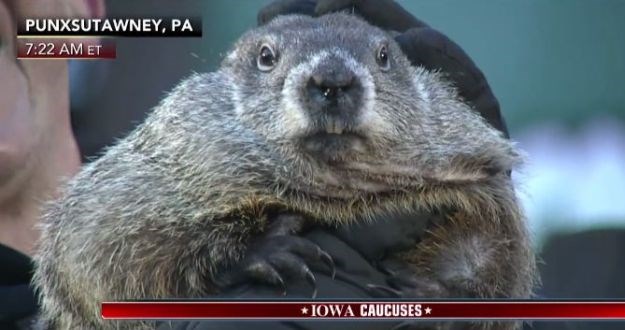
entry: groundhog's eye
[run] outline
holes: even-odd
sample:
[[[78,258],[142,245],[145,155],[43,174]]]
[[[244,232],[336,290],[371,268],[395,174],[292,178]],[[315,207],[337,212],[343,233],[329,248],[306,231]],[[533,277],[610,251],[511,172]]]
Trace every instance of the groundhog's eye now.
[[[278,60],[277,56],[273,49],[268,45],[265,44],[261,46],[259,54],[257,60],[257,65],[259,70],[264,71],[269,71],[273,69],[276,64]]]
[[[390,60],[388,52],[388,49],[386,45],[382,45],[378,51],[377,56],[377,62],[383,71],[386,71],[390,69]]]

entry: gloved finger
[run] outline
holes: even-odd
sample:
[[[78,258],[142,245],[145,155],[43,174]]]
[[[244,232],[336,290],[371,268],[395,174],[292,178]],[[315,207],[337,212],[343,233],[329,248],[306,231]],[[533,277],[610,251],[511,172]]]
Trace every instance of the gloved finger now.
[[[411,28],[422,27],[427,27],[427,24],[416,18],[393,0],[318,0],[315,13],[319,16],[332,12],[343,11],[353,12],[361,16],[371,24],[383,29],[401,32],[405,31]]]
[[[468,102],[493,126],[508,136],[507,128],[500,112],[499,104],[492,91],[483,73],[460,47],[446,36],[434,29],[428,27],[411,29],[397,36],[396,40],[412,64],[422,66],[429,70],[439,70],[456,86],[461,97]]]
[[[299,14],[311,16],[314,16],[315,12],[316,0],[276,0],[265,6],[258,12],[257,19],[259,26],[263,25],[270,21],[277,16],[291,14]]]

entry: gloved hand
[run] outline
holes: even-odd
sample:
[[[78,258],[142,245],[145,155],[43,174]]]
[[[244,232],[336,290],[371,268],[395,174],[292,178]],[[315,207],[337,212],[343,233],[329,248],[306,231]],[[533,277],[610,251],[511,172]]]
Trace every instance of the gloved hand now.
[[[412,64],[422,66],[430,70],[439,70],[447,75],[448,79],[454,83],[463,99],[473,106],[476,111],[489,123],[508,137],[508,131],[500,112],[500,107],[484,75],[466,53],[455,43],[443,34],[413,16],[393,0],[276,0],[259,11],[258,18],[258,24],[262,25],[279,15],[292,14],[301,14],[313,16],[318,16],[337,11],[344,11],[353,12],[361,16],[370,23],[386,30],[398,32],[396,40]]]

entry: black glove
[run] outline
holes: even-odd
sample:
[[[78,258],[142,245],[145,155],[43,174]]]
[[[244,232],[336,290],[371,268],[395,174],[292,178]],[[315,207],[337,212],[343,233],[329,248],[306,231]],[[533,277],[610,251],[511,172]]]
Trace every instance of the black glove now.
[[[361,16],[370,23],[386,30],[399,32],[395,39],[413,65],[419,65],[431,70],[439,70],[447,75],[448,79],[454,83],[463,99],[473,106],[476,111],[489,123],[508,137],[508,132],[505,122],[500,113],[500,107],[484,75],[470,58],[459,46],[444,35],[413,16],[392,0],[277,0],[262,9],[258,15],[258,24],[262,25],[279,15],[290,14],[301,14],[313,16],[319,16],[330,12],[341,11],[353,12]]]

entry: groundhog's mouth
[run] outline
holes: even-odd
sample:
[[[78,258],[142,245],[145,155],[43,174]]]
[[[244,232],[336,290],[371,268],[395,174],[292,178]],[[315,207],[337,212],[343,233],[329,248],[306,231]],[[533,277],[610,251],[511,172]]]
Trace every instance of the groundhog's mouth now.
[[[344,199],[363,198],[369,196],[391,196],[395,194],[402,194],[416,191],[421,185],[422,181],[419,177],[402,175],[371,173],[365,171],[348,169],[338,164],[334,166],[330,166],[325,170],[317,173],[310,185],[306,185],[302,186],[297,189],[307,194],[322,197]]]
[[[302,137],[300,144],[302,149],[309,154],[324,161],[338,161],[346,159],[358,154],[364,153],[366,149],[365,144],[366,139],[363,135],[353,132],[330,133],[328,132],[318,132],[313,134]]]

